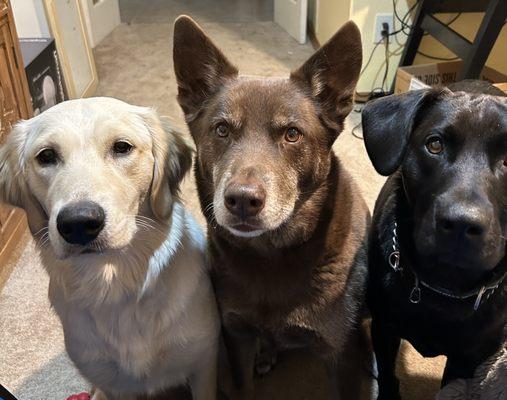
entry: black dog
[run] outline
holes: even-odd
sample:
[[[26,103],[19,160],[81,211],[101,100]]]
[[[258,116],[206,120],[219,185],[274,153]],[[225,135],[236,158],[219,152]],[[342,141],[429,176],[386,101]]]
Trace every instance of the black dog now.
[[[363,110],[362,121],[366,148],[376,170],[383,175],[390,175],[376,202],[370,239],[368,303],[372,314],[372,337],[378,365],[379,399],[400,399],[399,384],[394,372],[400,338],[406,339],[425,357],[444,355],[448,357],[442,384],[456,378],[470,378],[479,364],[496,351],[504,340],[507,317],[506,241],[507,229],[507,98],[495,88],[471,82],[466,85],[472,92],[453,92],[448,89],[428,89],[383,98],[368,104]]]

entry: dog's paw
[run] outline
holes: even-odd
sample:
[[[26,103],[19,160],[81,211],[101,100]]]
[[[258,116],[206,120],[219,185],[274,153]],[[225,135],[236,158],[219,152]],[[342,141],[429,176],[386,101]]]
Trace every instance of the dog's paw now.
[[[90,400],[108,400],[105,394],[100,390],[96,388],[94,388],[91,392],[91,396]]]

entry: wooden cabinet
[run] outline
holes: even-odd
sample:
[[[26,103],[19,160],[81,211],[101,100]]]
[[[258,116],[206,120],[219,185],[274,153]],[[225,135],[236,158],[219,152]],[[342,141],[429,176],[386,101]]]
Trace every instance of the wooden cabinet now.
[[[9,0],[0,0],[0,146],[9,133],[13,123],[20,119],[25,119],[30,117],[32,113],[31,101],[19,46],[19,43],[14,23],[12,11]],[[22,210],[0,203],[0,288],[6,275],[5,266],[26,228],[26,221]]]

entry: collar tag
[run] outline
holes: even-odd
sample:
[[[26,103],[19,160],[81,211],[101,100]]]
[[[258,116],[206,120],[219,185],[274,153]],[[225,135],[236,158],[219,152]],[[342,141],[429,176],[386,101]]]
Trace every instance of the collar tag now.
[[[421,290],[419,286],[419,280],[416,276],[415,278],[415,284],[410,294],[410,295],[409,299],[412,304],[419,304],[421,300]]]

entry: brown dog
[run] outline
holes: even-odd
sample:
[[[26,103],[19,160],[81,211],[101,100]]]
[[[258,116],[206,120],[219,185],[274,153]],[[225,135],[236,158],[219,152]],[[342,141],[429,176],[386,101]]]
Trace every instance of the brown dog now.
[[[197,147],[195,171],[202,210],[208,221],[208,252],[224,328],[224,334],[237,384],[242,388],[242,399],[252,398],[256,341],[261,336],[278,347],[311,346],[325,361],[332,380],[333,398],[354,399],[344,388],[353,386],[350,380],[341,386],[338,368],[344,364],[343,353],[350,340],[357,336],[366,277],[365,246],[369,217],[367,208],[357,188],[331,149],[353,104],[353,96],[361,65],[361,39],[357,27],[350,21],[326,44],[288,78],[261,78],[243,77],[191,18],[183,16],[176,20],[174,38],[174,64],[179,88],[178,99]]]

